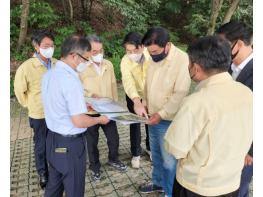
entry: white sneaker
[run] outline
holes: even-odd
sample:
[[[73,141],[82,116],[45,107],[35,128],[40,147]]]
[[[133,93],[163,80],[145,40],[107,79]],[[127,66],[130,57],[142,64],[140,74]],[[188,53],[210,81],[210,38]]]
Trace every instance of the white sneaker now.
[[[133,157],[131,161],[132,167],[133,168],[137,169],[140,168],[140,156],[136,156],[138,157]]]
[[[146,151],[145,149],[146,153],[149,155],[151,162],[152,160],[152,156],[151,151],[150,151],[146,149]]]

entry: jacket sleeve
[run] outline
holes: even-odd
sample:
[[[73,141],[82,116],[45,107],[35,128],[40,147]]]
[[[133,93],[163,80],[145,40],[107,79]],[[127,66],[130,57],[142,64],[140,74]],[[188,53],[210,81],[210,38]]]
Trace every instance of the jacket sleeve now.
[[[174,116],[176,113],[183,99],[189,92],[190,87],[191,83],[191,79],[188,72],[187,66],[183,65],[182,66],[182,67],[178,74],[173,90],[173,92],[167,103],[163,106],[161,110],[158,112],[162,119],[166,119],[168,117]]]
[[[131,100],[132,99],[136,97],[140,97],[137,91],[135,83],[131,73],[129,69],[128,68],[128,63],[125,59],[125,57],[124,57],[121,62],[121,66],[120,64],[122,76],[122,81],[125,92]]]
[[[14,91],[18,101],[23,107],[27,107],[27,90],[28,92],[27,78],[26,73],[22,66],[20,66],[17,71],[15,76],[14,85]]]
[[[111,62],[112,71],[111,69],[111,81],[112,85],[111,83],[112,93],[114,101],[118,101],[118,97],[117,84],[115,75],[114,71],[114,67],[113,66]]]

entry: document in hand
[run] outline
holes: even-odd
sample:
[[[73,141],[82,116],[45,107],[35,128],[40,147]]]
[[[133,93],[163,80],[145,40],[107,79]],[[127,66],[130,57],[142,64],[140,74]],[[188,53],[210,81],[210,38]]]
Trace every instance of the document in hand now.
[[[121,123],[124,124],[141,123],[145,123],[147,119],[143,117],[130,113],[127,109],[121,106],[120,103],[116,102],[109,98],[96,98],[86,97],[85,99],[87,103],[89,103],[95,111],[101,114],[106,116],[110,119]]]

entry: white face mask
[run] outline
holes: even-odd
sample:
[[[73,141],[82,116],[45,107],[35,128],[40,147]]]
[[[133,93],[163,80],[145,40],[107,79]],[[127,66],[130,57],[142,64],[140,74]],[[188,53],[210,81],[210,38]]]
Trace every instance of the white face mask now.
[[[86,70],[86,69],[88,65],[88,63],[87,62],[83,62],[79,64],[78,65],[76,68],[76,70],[80,73],[81,73]]]
[[[50,47],[46,49],[40,48],[40,54],[46,58],[52,58],[54,51],[54,47]]]
[[[103,59],[103,55],[104,54],[100,53],[94,56],[92,56],[92,60],[97,63],[101,63]]]
[[[134,54],[129,54],[128,56],[131,60],[135,62],[139,62],[141,60],[142,56],[142,54],[138,54],[132,53]]]

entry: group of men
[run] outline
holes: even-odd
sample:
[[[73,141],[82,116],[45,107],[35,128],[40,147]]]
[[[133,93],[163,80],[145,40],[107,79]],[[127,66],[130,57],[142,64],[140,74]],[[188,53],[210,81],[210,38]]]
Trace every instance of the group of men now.
[[[188,47],[187,54],[170,42],[168,31],[161,27],[152,27],[142,36],[136,32],[130,32],[124,37],[123,45],[126,52],[120,63],[123,85],[126,95],[127,107],[129,111],[148,118],[145,126],[146,134],[146,148],[152,160],[152,181],[138,187],[141,193],[163,192],[167,197],[199,197],[203,196],[248,197],[248,187],[253,173],[252,120],[253,62],[253,51],[251,43],[252,34],[242,22],[231,21],[218,29],[216,35],[199,38]],[[97,182],[101,177],[98,144],[100,126],[106,137],[109,150],[107,165],[121,172],[126,172],[127,166],[118,159],[119,137],[116,123],[94,111],[90,105],[85,102],[85,97],[118,99],[116,80],[112,63],[104,58],[103,44],[98,36],[92,35],[86,37],[74,35],[66,38],[61,47],[61,60],[52,59],[54,48],[54,37],[49,31],[42,30],[34,33],[32,37],[32,43],[35,49],[34,56],[25,62],[18,68],[15,79],[15,93],[20,104],[28,108],[30,125],[34,130],[35,158],[37,171],[40,177],[40,186],[45,189],[45,197],[61,197],[65,191],[66,196],[79,197],[84,196],[85,188],[86,156],[88,154],[92,179]],[[131,166],[140,169],[141,141],[141,124],[130,124]],[[194,92],[188,95],[192,80],[198,83]]]

